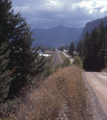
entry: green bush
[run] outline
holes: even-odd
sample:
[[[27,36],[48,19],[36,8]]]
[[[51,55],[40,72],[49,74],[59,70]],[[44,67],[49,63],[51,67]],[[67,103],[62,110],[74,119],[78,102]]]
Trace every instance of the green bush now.
[[[45,59],[44,69],[42,73],[43,76],[46,77],[50,75],[55,72],[56,68],[57,67],[52,64],[52,58],[51,57],[49,58],[45,58],[44,61]]]
[[[63,62],[63,67],[65,67],[69,66],[71,62],[70,62],[69,58],[65,58]]]
[[[82,61],[80,57],[76,56],[74,59],[73,64],[80,66],[82,69],[83,64],[82,66]]]

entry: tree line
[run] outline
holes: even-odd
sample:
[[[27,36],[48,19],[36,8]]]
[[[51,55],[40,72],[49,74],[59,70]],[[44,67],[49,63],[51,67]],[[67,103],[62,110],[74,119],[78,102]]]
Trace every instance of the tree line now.
[[[70,46],[71,45],[64,45],[66,46],[62,46],[58,47],[58,50],[64,51],[62,50],[68,50]]]
[[[55,48],[53,47],[47,47],[41,46],[43,47],[40,47],[41,52],[50,51],[55,51]]]
[[[1,103],[5,101],[9,98],[11,98],[20,91],[22,87],[28,86],[32,81],[32,77],[34,77],[38,75],[43,71],[44,67],[44,58],[40,57],[39,56],[37,51],[39,50],[40,46],[38,46],[36,45],[33,49],[32,46],[32,41],[34,41],[34,39],[32,37],[33,32],[31,30],[30,25],[28,25],[25,19],[25,18],[22,17],[20,12],[19,12],[16,14],[14,14],[14,10],[12,8],[12,2],[9,0],[0,0],[0,103]]]
[[[98,28],[96,28],[92,31],[93,32],[89,34],[89,32],[86,32],[86,33],[83,40],[81,40],[77,46],[77,51],[79,52],[79,56],[82,58],[83,62],[83,68],[87,71],[102,71],[100,70],[106,67],[107,67],[107,26],[105,27],[104,28],[104,24],[102,20],[101,23],[100,23]]]
[[[58,47],[58,50],[63,51],[63,50],[67,50],[69,55],[72,55],[70,56],[74,57],[74,53],[73,53],[75,50],[75,46],[73,42],[70,43],[72,44],[63,46]]]

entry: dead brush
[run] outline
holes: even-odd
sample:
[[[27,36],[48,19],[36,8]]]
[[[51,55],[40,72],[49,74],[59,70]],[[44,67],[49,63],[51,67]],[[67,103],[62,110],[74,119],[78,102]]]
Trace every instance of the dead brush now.
[[[23,101],[17,108],[16,114],[12,114],[9,119],[12,120],[12,119],[17,120],[57,120],[58,115],[61,109],[66,100],[66,102],[68,110],[67,109],[66,114],[69,119],[70,120],[86,120],[86,91],[84,82],[82,79],[81,73],[82,71],[79,67],[72,65],[74,66],[71,66],[66,68],[60,69],[55,73],[52,75],[48,77],[48,79],[43,82],[38,88],[33,90],[32,92],[28,93],[26,97]]]

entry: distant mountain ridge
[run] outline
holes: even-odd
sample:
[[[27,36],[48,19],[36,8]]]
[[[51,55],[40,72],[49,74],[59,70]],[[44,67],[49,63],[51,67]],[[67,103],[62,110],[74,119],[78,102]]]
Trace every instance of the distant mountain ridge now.
[[[103,17],[105,18],[98,19],[87,23],[82,33],[79,37],[75,43],[78,44],[82,39],[83,41],[84,36],[87,31],[90,33],[93,31],[95,27],[98,28],[101,21],[105,22],[104,23],[104,27],[105,26],[107,25],[107,17]]]
[[[75,42],[81,34],[83,30],[83,28],[74,28],[66,27],[62,25],[59,25],[59,26],[47,29],[43,29],[37,28],[33,29],[33,33],[35,33],[31,36],[34,38],[36,38],[34,42],[33,41],[33,46],[37,44],[39,45],[42,44],[42,46],[58,47],[62,45],[68,45],[72,43],[70,42]]]

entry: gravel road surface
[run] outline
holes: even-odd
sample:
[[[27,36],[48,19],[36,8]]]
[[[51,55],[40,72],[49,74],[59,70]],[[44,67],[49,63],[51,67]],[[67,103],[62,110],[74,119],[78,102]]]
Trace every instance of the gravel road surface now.
[[[93,112],[93,119],[96,120],[107,120],[107,73],[101,72],[83,72],[83,77],[88,87],[88,89],[91,95],[91,101]]]

